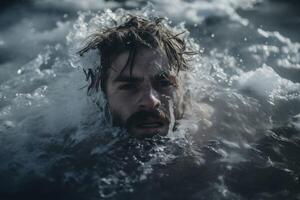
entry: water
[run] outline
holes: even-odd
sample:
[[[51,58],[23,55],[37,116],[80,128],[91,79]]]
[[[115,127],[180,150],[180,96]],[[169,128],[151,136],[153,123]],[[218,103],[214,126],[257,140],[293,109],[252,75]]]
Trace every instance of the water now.
[[[0,199],[224,199],[300,199],[299,168],[300,92],[299,15],[297,11],[299,4],[295,1],[247,1],[241,0],[219,1],[189,1],[177,0],[173,2],[152,0],[153,6],[141,1],[48,1],[8,2],[1,6],[0,16],[0,85]],[[140,141],[128,137],[125,131],[110,127],[104,119],[101,95],[86,96],[85,79],[82,68],[96,65],[98,60],[93,51],[81,60],[74,53],[89,33],[99,27],[109,25],[112,18],[116,19],[127,10],[141,14],[166,16],[177,31],[187,30],[185,36],[189,41],[189,45],[201,53],[192,60],[192,73],[187,73],[184,83],[189,97],[187,101],[189,110],[181,121],[178,129],[166,138],[156,138]]]

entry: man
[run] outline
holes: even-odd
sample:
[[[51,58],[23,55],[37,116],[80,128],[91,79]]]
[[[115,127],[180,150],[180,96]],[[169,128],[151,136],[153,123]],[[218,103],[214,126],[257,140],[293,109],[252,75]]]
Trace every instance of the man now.
[[[100,54],[101,64],[95,69],[91,69],[86,73],[87,77],[90,82],[88,89],[89,92],[93,91],[97,92],[100,88],[105,95],[109,112],[111,116],[113,125],[126,128],[131,135],[138,138],[150,137],[154,135],[159,135],[164,136],[175,127],[175,120],[181,117],[183,113],[183,109],[180,80],[179,76],[181,71],[188,69],[186,57],[189,53],[186,49],[184,40],[178,36],[182,34],[174,34],[167,26],[163,24],[161,18],[151,20],[135,16],[126,16],[125,23],[115,27],[102,30],[91,35],[86,46],[79,51],[80,56],[91,49],[98,49]]]

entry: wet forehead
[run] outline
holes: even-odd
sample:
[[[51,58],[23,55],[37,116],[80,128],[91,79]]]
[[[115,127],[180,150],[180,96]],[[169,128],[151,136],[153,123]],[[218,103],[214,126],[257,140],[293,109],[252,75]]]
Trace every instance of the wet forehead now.
[[[137,77],[154,76],[158,74],[165,73],[171,73],[169,70],[168,60],[166,55],[159,50],[140,48],[142,49],[137,49],[133,65],[132,75]],[[114,76],[115,77],[119,76],[121,71],[122,71],[126,64],[129,56],[129,51],[126,51],[117,56],[115,60],[112,63],[112,68],[110,73],[113,79]],[[130,73],[130,66],[127,66],[125,70],[123,72],[124,75],[129,75]]]

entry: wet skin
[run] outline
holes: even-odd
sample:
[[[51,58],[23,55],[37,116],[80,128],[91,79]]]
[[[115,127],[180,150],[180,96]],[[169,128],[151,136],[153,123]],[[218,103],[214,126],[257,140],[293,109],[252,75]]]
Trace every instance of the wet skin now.
[[[117,56],[112,62],[111,69],[108,70],[108,75],[106,87],[106,92],[108,103],[112,118],[113,125],[126,128],[131,135],[138,138],[150,137],[157,134],[164,136],[168,134],[171,121],[174,117],[174,110],[170,111],[170,106],[176,105],[177,82],[176,74],[170,71],[168,65],[168,60],[166,56],[158,50],[141,48],[137,50],[137,53],[133,65],[132,73],[130,76],[130,66],[126,67],[124,71],[122,71],[130,53],[126,51]]]

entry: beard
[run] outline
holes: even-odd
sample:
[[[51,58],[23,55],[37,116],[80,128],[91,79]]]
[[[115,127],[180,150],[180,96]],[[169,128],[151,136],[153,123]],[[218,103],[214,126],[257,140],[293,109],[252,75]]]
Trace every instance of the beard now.
[[[151,136],[157,135],[166,136],[168,133],[170,121],[170,119],[166,113],[160,110],[142,110],[133,114],[127,119],[125,123],[125,127],[129,133],[131,135],[138,138],[153,137]]]
[[[129,128],[135,124],[137,124],[151,118],[154,119],[163,123],[168,123],[169,125],[170,120],[169,116],[164,112],[161,110],[155,109],[157,110],[145,111],[147,110],[142,110],[137,112],[133,114],[126,120],[125,124],[125,128],[129,129]]]

